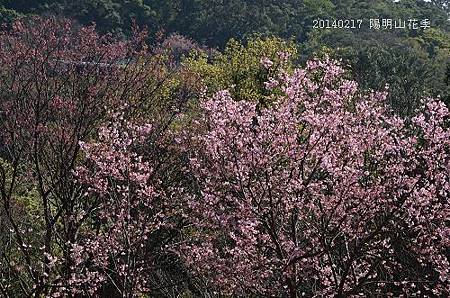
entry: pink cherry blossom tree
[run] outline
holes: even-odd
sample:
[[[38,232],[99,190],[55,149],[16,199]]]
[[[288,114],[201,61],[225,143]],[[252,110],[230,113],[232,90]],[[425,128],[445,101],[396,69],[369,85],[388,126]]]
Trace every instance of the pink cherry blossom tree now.
[[[127,118],[146,113],[148,107],[153,105],[154,96],[170,74],[164,67],[164,61],[151,53],[145,42],[147,35],[144,31],[135,30],[134,37],[126,41],[119,40],[109,35],[101,36],[96,33],[94,27],[80,27],[67,20],[35,18],[16,22],[0,31],[0,261],[0,296],[46,297],[58,292],[72,277],[75,266],[72,250],[81,240],[83,222],[97,220],[91,217],[97,202],[83,196],[84,190],[74,177],[74,169],[81,161],[79,142],[95,139],[98,127],[112,117],[107,112],[128,104]]]
[[[254,102],[234,101],[226,90],[202,102],[205,118],[199,124],[199,134],[189,138],[190,166],[196,180],[197,194],[190,199],[187,214],[196,227],[179,249],[189,265],[215,284],[225,294],[262,296],[266,297],[331,296],[342,297],[362,295],[448,295],[450,291],[449,253],[450,238],[449,215],[450,133],[448,126],[449,111],[440,100],[427,99],[415,118],[405,120],[393,115],[384,102],[387,92],[360,91],[355,82],[346,79],[344,70],[336,61],[309,61],[305,68],[273,78],[267,88],[277,88],[283,95],[274,97],[271,107],[260,110]]]
[[[177,215],[180,190],[174,180],[169,183],[170,177],[162,174],[167,172],[167,165],[176,166],[171,160],[172,156],[166,153],[170,146],[163,129],[152,124],[146,123],[137,125],[125,119],[122,114],[118,114],[115,121],[102,128],[97,142],[82,143],[81,147],[88,161],[85,166],[77,168],[77,179],[89,188],[85,196],[97,201],[97,205],[91,217],[98,217],[95,221],[87,222],[84,226],[84,240],[72,247],[74,273],[69,283],[73,293],[88,293],[95,296],[100,294],[124,297],[133,297],[138,294],[153,294],[153,288],[161,287],[162,283],[156,286],[152,280],[160,265],[158,259],[162,258],[167,243],[176,236],[183,222],[181,217]],[[105,286],[110,287],[109,292],[105,292]]]

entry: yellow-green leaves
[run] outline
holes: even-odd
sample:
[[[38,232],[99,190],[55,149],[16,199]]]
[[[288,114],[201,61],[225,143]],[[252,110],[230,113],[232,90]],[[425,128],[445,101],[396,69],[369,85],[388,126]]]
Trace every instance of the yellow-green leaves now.
[[[260,101],[269,94],[264,85],[271,77],[276,76],[281,69],[289,71],[293,66],[293,62],[297,56],[297,48],[294,42],[290,41],[286,41],[275,37],[264,38],[260,37],[253,37],[247,41],[245,45],[236,40],[232,39],[229,41],[223,53],[219,53],[213,57],[209,57],[203,53],[195,53],[184,61],[184,65],[189,68],[195,73],[200,75],[209,95],[221,90],[228,89],[236,100],[241,100]],[[267,59],[274,63],[268,69],[261,64],[261,59]]]

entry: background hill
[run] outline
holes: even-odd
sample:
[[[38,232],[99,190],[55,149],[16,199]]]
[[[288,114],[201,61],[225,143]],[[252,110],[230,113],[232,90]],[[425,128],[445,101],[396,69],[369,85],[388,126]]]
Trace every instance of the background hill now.
[[[0,18],[4,23],[29,14],[48,15],[58,15],[75,19],[82,24],[89,24],[94,22],[101,33],[110,32],[126,37],[131,34],[132,19],[139,25],[148,27],[154,37],[157,32],[178,33],[208,47],[223,49],[231,38],[244,42],[255,34],[292,39],[300,46],[299,64],[311,57],[327,54],[344,60],[351,68],[355,79],[366,88],[381,89],[388,83],[392,91],[389,99],[396,110],[408,116],[418,104],[419,98],[425,96],[440,96],[448,103],[450,99],[448,86],[450,78],[450,39],[448,15],[449,11],[448,1],[440,1],[404,0],[400,1],[382,0],[361,1],[357,0],[177,0],[170,1],[152,0],[82,0],[78,1],[56,0],[0,0]],[[370,18],[377,19],[407,20],[416,19],[419,25],[422,20],[430,20],[430,28],[378,30],[369,27]],[[352,29],[333,28],[332,20],[363,20],[362,28]],[[330,20],[328,28],[313,28],[319,20]]]

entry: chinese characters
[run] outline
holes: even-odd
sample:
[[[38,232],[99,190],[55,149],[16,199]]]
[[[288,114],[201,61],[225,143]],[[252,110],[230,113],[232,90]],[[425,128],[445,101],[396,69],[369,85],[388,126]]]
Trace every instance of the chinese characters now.
[[[431,28],[431,19],[419,19],[415,18],[403,19],[375,18],[371,18],[369,19],[317,19],[313,20],[313,29],[362,29],[366,28],[374,30],[399,30],[403,29],[408,30],[425,30]]]
[[[420,19],[411,18],[406,20],[400,19],[369,19],[369,29],[382,30],[405,29],[414,30],[425,29],[429,29],[431,26],[431,21],[428,19]]]

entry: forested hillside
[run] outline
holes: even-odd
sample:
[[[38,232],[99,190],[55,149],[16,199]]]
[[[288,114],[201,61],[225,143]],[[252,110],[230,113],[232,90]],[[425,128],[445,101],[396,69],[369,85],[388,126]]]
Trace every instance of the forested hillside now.
[[[434,27],[446,32],[449,26],[447,20],[446,1],[434,1],[430,2],[411,0],[395,1],[385,0],[364,1],[348,0],[317,0],[263,1],[239,0],[222,1],[212,0],[163,1],[141,0],[122,1],[114,0],[82,0],[78,1],[50,0],[2,0],[0,4],[3,8],[3,17],[8,18],[23,14],[56,14],[75,18],[85,25],[95,21],[100,32],[116,31],[126,34],[130,32],[131,18],[135,18],[138,24],[147,26],[154,31],[161,29],[171,32],[177,32],[209,46],[217,46],[221,47],[231,38],[245,38],[254,33],[272,34],[282,37],[294,37],[301,42],[308,40],[308,36],[312,29],[312,20],[319,18],[337,19],[402,18],[430,19]],[[352,32],[361,40],[371,39],[369,30]],[[404,37],[414,35],[412,32],[396,32],[392,35]],[[347,36],[341,31],[336,40]],[[351,44],[353,40],[347,40]]]
[[[299,62],[303,62],[315,55],[329,54],[336,58],[343,58],[347,64],[352,66],[354,78],[368,88],[379,89],[388,84],[392,87],[389,100],[400,113],[410,114],[421,96],[440,96],[449,102],[450,96],[448,84],[450,73],[450,39],[447,1],[433,1],[429,2],[413,0],[392,1],[388,0],[361,1],[349,0],[260,1],[240,0],[220,1],[212,0],[154,1],[82,0],[78,1],[48,0],[31,1],[3,0],[0,3],[0,16],[5,21],[32,14],[45,15],[57,15],[76,19],[82,24],[90,24],[94,22],[101,33],[112,32],[124,36],[131,35],[132,19],[140,26],[148,26],[151,38],[156,38],[158,32],[163,32],[167,35],[175,32],[192,39],[202,45],[222,49],[231,38],[244,41],[256,33],[266,36],[276,36],[295,40],[300,48]],[[429,30],[413,29],[376,30],[369,28],[368,23],[371,18],[383,19],[422,20],[427,19],[431,22]],[[359,29],[350,30],[335,28],[324,29],[314,28],[314,20],[322,19],[363,20],[367,23]]]

